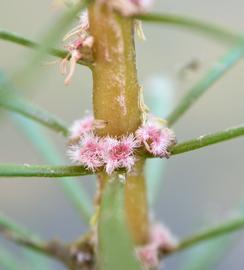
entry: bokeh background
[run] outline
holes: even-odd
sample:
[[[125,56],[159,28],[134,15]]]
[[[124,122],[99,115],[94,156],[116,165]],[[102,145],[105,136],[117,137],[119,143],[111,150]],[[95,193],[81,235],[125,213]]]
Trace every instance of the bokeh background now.
[[[206,225],[221,221],[237,212],[237,206],[244,196],[244,171],[243,166],[244,142],[242,138],[173,157],[166,162],[167,168],[162,177],[162,184],[154,211],[155,218],[164,222],[179,238],[197,231]],[[226,44],[207,38],[200,34],[166,25],[149,25],[143,24],[147,39],[145,43],[136,39],[138,70],[140,81],[146,92],[153,88],[162,89],[166,99],[173,99],[173,105],[203,75],[228,48]],[[57,181],[49,179],[10,179],[0,180],[0,211],[30,228],[45,238],[59,238],[70,242],[87,230],[82,220],[64,195]],[[244,63],[240,62],[208,91],[177,123],[174,127],[179,142],[210,132],[219,130],[242,123],[244,119],[244,79],[243,75]],[[28,79],[28,72],[18,85],[19,90],[31,100],[59,116],[69,123],[83,115],[85,111],[91,109],[91,94],[92,82],[90,72],[85,68],[79,66],[69,87],[64,86],[63,79],[58,70],[58,64],[47,65],[53,58],[49,57],[41,63],[36,63],[37,69],[35,80]],[[40,40],[40,36],[47,31],[63,10],[53,6],[51,0],[34,1],[0,0],[0,28],[19,33],[36,40]],[[185,15],[221,25],[238,32],[244,31],[244,0],[207,0],[203,1],[189,0],[157,0],[155,6],[155,10],[175,14]],[[11,115],[0,110],[0,163],[46,164],[26,137]],[[0,68],[11,77],[24,67],[32,55],[31,50],[0,40]],[[237,233],[232,236],[235,241],[214,269],[221,270],[233,269],[242,270],[244,266],[243,252],[244,248],[244,233]],[[191,253],[187,251],[165,259],[164,269],[182,269],[185,261]],[[47,131],[61,155],[65,157],[66,142],[60,135]],[[91,177],[81,179],[90,195],[93,196],[95,179]],[[182,77],[182,69],[193,61],[197,63],[198,69],[187,71]],[[0,238],[0,243],[14,251],[14,245]],[[52,263],[52,269],[64,269],[59,263]]]

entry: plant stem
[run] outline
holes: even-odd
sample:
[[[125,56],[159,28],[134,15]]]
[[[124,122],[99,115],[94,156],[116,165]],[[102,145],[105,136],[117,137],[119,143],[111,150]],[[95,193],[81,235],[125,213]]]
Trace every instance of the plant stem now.
[[[79,176],[92,174],[93,172],[89,171],[85,168],[81,166],[58,166],[36,165],[18,165],[0,164],[0,177],[58,177]],[[241,126],[230,128],[226,130],[198,137],[198,138],[181,143],[174,146],[171,150],[171,154],[175,155],[194,150],[213,144],[232,139],[237,137],[244,136],[244,125]],[[128,174],[128,181],[127,185],[128,193],[130,188],[130,183],[132,186],[134,182],[139,184],[138,188],[135,185],[133,189],[137,189],[141,191],[139,196],[142,196],[140,201],[143,197],[146,201],[146,197],[144,197],[145,187],[144,179],[143,175],[140,170],[142,170],[142,165],[138,163],[139,170],[137,170],[138,175],[133,174],[135,173]],[[146,203],[141,201],[140,206],[145,205],[141,209],[142,212],[141,215],[144,216],[145,211],[144,207],[146,207]],[[150,156],[144,156],[142,157],[152,157]],[[132,198],[134,196],[127,196]],[[121,173],[125,173],[122,170]]]
[[[45,126],[63,134],[65,136],[67,136],[69,132],[67,127],[65,123],[60,119],[47,111],[38,106],[31,103],[19,97],[15,92],[17,92],[2,72],[0,72],[0,108],[2,108],[16,113],[31,119],[40,123]]]
[[[46,253],[46,245],[39,237],[35,235],[25,228],[15,223],[11,220],[2,214],[0,212],[0,233],[4,233],[5,237],[17,243],[21,244],[37,251],[43,252]]]
[[[148,213],[147,197],[146,188],[146,184],[143,170],[145,163],[144,161],[139,161],[136,165],[133,172],[129,174],[126,180],[125,187],[125,205],[129,226],[133,233],[133,238],[135,243],[142,244],[147,243],[148,239],[148,230],[149,226]]]
[[[43,158],[45,160],[51,164],[55,165],[62,164],[64,161],[59,154],[52,141],[41,127],[32,121],[24,118],[25,117],[17,116],[19,117],[14,117],[14,119],[18,129],[20,128],[30,141],[34,147],[40,154]],[[61,179],[57,179],[57,183],[62,187],[63,191],[67,198],[78,212],[82,219],[86,224],[89,224],[92,213],[92,204],[90,199],[87,194],[83,184],[78,179],[74,178],[65,179],[67,178],[63,178]]]
[[[27,229],[18,224],[11,220],[7,217],[0,213],[0,233],[4,235],[5,238],[33,251],[36,251],[50,257],[52,257],[62,262],[67,265],[70,265],[72,261],[70,254],[70,246],[61,243],[57,241],[46,242],[42,240]]]
[[[201,136],[195,139],[180,143],[176,145],[171,148],[171,155],[175,155],[198,149],[212,144],[220,143],[220,142],[236,138],[237,137],[244,136],[244,125],[240,125],[240,126],[229,128],[223,131],[217,132],[212,134],[204,135]]]
[[[36,42],[22,36],[16,33],[4,30],[0,30],[0,39],[14,43],[28,48],[35,49],[37,50],[42,48],[42,45]],[[64,50],[53,48],[47,48],[46,51],[47,54],[63,59],[64,58],[68,55],[68,52]],[[91,63],[89,63],[81,60],[77,62],[79,64],[87,66],[91,68]]]
[[[101,136],[109,135],[119,137],[132,133],[140,126],[142,113],[140,106],[140,88],[137,80],[137,76],[135,60],[135,52],[133,34],[133,19],[121,17],[105,5],[94,3],[89,8],[90,31],[95,40],[94,47],[94,60],[95,62],[93,70],[93,105],[95,118],[103,120],[108,124],[104,128],[97,130],[97,134]],[[131,173],[128,177],[126,182],[136,185],[132,190],[126,187],[125,197],[127,201],[128,197],[127,192],[135,199],[134,206],[125,201],[129,227],[136,244],[140,244],[144,243],[148,233],[148,224],[146,194],[144,179],[142,172],[143,168],[139,166],[141,171],[136,170],[138,175],[134,178]],[[135,228],[134,221],[141,225],[145,223],[145,228],[141,229]],[[103,175],[100,179],[103,183],[100,185],[105,186],[107,177]],[[133,211],[136,204],[140,206],[136,212]],[[140,191],[142,195],[137,195]],[[132,211],[135,215],[132,217]],[[136,177],[138,181],[135,181]]]
[[[153,23],[158,23],[168,25],[172,25],[188,29],[205,34],[215,39],[219,39],[220,41],[224,41],[229,43],[233,43],[239,41],[242,37],[241,35],[237,34],[218,26],[205,22],[200,21],[196,19],[175,15],[170,14],[152,13],[148,13],[148,14],[136,16],[136,18],[146,22]]]
[[[31,119],[55,131],[60,133],[66,137],[66,135],[67,137],[69,132],[67,127],[65,123],[57,117],[41,108],[38,106],[31,103],[27,101],[11,95],[10,97],[4,98],[0,100],[0,107],[4,108],[5,109],[16,113]]]
[[[219,237],[236,231],[239,230],[244,229],[244,218],[242,215],[241,217],[235,218],[231,220],[229,220],[219,225],[210,228],[200,232],[185,239],[180,242],[172,252],[176,251],[180,251],[191,247],[202,242],[207,240],[211,240],[213,238]]]
[[[199,98],[219,79],[232,67],[243,57],[244,53],[244,46],[242,42],[240,45],[233,49],[232,49],[217,62],[212,69],[210,69],[204,77],[191,88],[188,92],[183,98],[178,105],[170,114],[167,118],[168,124],[171,127],[195,102]]]
[[[36,165],[29,165],[27,164],[23,165],[1,164],[0,167],[0,176],[3,177],[51,177],[49,178],[56,177],[79,176],[92,174],[92,172],[85,169],[84,167],[80,166],[58,166]]]
[[[141,123],[141,111],[138,105],[140,94],[140,88],[137,79],[135,60],[135,55],[133,37],[133,21],[119,16],[104,6],[100,7],[95,4],[91,6],[89,15],[90,21],[90,30],[92,35],[95,39],[94,52],[95,65],[93,71],[93,103],[95,118],[104,120],[108,123],[105,128],[98,131],[98,135],[105,135],[118,136],[127,134],[135,131]]]

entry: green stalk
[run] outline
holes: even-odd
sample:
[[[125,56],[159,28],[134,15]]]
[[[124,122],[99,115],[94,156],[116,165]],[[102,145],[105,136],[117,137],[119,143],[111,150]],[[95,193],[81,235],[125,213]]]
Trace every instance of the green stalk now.
[[[92,172],[85,169],[84,167],[80,166],[59,166],[37,165],[30,165],[26,164],[22,165],[0,164],[0,176],[3,177],[46,177],[50,178],[74,176],[79,176],[92,174]]]
[[[42,46],[40,43],[33,41],[16,33],[4,30],[0,30],[0,39],[17,44],[31,49],[40,50],[40,49]],[[55,48],[47,48],[46,51],[47,54],[63,59],[68,55],[68,52],[67,51]],[[79,60],[78,63],[79,64],[86,66],[91,67],[91,63],[86,62],[82,60]]]
[[[62,163],[64,160],[60,156],[57,150],[54,145],[50,139],[41,127],[29,120],[22,117],[15,117],[14,119],[15,121],[32,143],[38,152],[40,153],[44,160],[45,160],[51,164],[57,165]],[[61,178],[63,179],[59,179],[58,184],[62,187],[65,194],[70,201],[77,210],[84,221],[88,224],[90,220],[92,211],[92,206],[90,201],[82,185],[79,181],[79,179],[71,178],[67,179]]]
[[[171,148],[171,155],[175,155],[191,151],[208,146],[214,144],[239,137],[244,136],[244,125],[240,125],[240,126],[229,128],[223,131],[217,132],[212,134],[204,135],[201,136],[195,139],[180,143],[176,145]]]
[[[168,123],[169,127],[176,123],[176,122],[204,93],[219,79],[237,63],[244,55],[244,46],[242,42],[240,45],[233,49],[232,49],[219,60],[214,66],[214,67],[209,70],[204,77],[193,86],[182,99],[176,108],[171,112],[167,118]]]
[[[170,14],[152,13],[148,13],[148,14],[136,16],[136,18],[149,23],[156,23],[166,25],[171,25],[201,33],[202,33],[214,39],[215,39],[229,43],[234,43],[238,41],[242,38],[242,35],[237,34],[233,32],[218,26],[205,22],[196,19],[190,18],[183,16],[174,15]]]
[[[231,220],[229,220],[219,225],[210,228],[200,232],[185,239],[180,242],[179,243],[174,250],[175,251],[180,251],[189,248],[198,244],[204,241],[207,241],[212,239],[215,238],[229,234],[239,230],[244,229],[244,217],[240,216]]]

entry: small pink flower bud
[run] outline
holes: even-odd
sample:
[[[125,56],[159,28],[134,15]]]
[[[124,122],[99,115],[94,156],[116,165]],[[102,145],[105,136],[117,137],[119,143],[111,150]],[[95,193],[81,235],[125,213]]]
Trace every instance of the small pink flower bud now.
[[[84,135],[84,134],[92,131],[93,130],[94,118],[93,116],[87,116],[82,119],[74,121],[70,129],[70,137],[71,139],[75,139],[79,138]]]
[[[147,151],[151,153],[155,156],[162,157],[169,157],[169,154],[168,149],[173,145],[176,143],[176,138],[174,132],[168,128],[164,127],[159,127],[159,125],[155,123],[151,122],[148,122],[147,124],[139,128],[136,132],[136,137],[140,142],[144,144]]]
[[[133,166],[134,165],[136,160],[134,156],[134,151],[137,146],[138,148],[138,142],[137,142],[132,134],[128,136],[124,137],[120,140],[113,138],[108,137],[104,138],[104,149],[105,149],[103,157],[105,164],[105,168],[107,173],[110,174],[116,169],[120,168],[124,168],[129,171],[130,171]]]
[[[98,137],[90,133],[85,133],[83,137],[81,139],[78,145],[71,145],[68,151],[68,155],[73,163],[77,164],[82,165],[93,171],[104,165],[103,158],[103,145]]]
[[[80,139],[85,133],[89,133],[94,131],[96,129],[102,128],[106,125],[105,121],[101,120],[94,119],[94,117],[90,115],[78,120],[74,121],[70,129],[70,139],[73,140]]]
[[[148,269],[157,268],[159,265],[159,257],[160,251],[167,251],[175,247],[176,243],[176,241],[169,230],[161,224],[153,224],[150,229],[150,234],[149,243],[143,246],[138,247],[137,246],[136,253],[139,259],[147,270]]]

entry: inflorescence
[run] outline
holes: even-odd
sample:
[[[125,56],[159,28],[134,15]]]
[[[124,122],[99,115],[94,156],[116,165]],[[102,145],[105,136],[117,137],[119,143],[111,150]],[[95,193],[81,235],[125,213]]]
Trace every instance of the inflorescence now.
[[[91,65],[94,63],[92,47],[93,49],[94,39],[90,32],[89,18],[87,10],[81,13],[78,24],[69,32],[65,35],[63,41],[67,42],[64,47],[68,52],[66,57],[61,61],[60,66],[60,72],[64,75],[66,75],[64,82],[67,86],[69,84],[74,74],[77,62],[83,61]],[[106,5],[110,10],[115,10],[123,16],[132,16],[138,14],[145,13],[152,4],[153,0],[116,0],[118,1],[110,0],[98,0],[98,4]],[[144,39],[144,35],[141,28],[140,23],[135,19],[135,28],[140,37]]]
[[[157,119],[152,117],[133,134],[132,133],[121,137],[115,137],[107,136],[101,137],[96,134],[96,130],[106,127],[106,122],[101,120],[96,120],[91,116],[87,116],[84,118],[74,122],[70,129],[70,143],[68,151],[68,155],[73,163],[85,166],[86,168],[95,172],[103,168],[109,174],[118,169],[125,169],[129,173],[135,164],[138,155],[142,152],[147,152],[155,157],[164,158],[169,158],[170,154],[169,150],[176,142],[176,138],[174,132],[170,129],[166,127]]]

